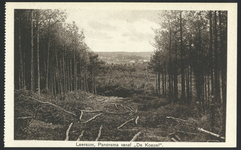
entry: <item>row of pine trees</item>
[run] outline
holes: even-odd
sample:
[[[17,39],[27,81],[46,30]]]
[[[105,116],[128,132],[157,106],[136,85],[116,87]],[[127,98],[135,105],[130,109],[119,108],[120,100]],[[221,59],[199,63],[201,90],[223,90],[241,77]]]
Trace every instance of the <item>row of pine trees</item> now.
[[[17,10],[14,10],[14,42],[15,62],[14,66],[15,72],[14,71],[15,79],[15,89],[27,89],[40,94],[40,92],[55,95],[59,93],[63,95],[68,91],[72,91],[81,90],[96,93],[96,77],[97,71],[96,67],[101,63],[98,60],[98,55],[94,54],[86,44],[85,39],[84,32],[79,29],[74,22],[72,23],[66,23],[67,16],[66,11],[46,9],[47,10],[34,9],[30,10],[26,9],[21,9]]]
[[[156,94],[165,95],[174,103],[189,104],[192,102],[199,103],[202,107],[213,105],[217,106],[223,110],[223,118],[225,124],[226,112],[226,92],[227,70],[227,11],[162,11],[160,15],[162,22],[160,29],[155,30],[155,39],[153,45],[155,48],[155,52],[151,59],[149,66],[156,74]]]

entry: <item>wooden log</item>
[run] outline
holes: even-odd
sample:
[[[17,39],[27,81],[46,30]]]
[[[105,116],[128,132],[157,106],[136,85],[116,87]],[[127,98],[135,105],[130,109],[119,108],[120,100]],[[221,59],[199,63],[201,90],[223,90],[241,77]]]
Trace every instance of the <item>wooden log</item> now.
[[[80,135],[76,141],[80,141],[81,137],[82,138],[85,131],[86,130],[83,130]]]
[[[124,123],[118,127],[116,128],[119,129],[129,122],[135,119],[133,118],[129,120]]]
[[[115,108],[118,110],[117,104],[114,104]]]
[[[65,141],[68,141],[69,139],[69,132],[73,124],[74,123],[71,123],[68,128],[66,132],[66,137]]]
[[[141,131],[139,132],[134,136],[130,142],[132,142],[136,140],[136,139],[142,132]]]
[[[87,123],[99,116],[103,114],[104,113],[99,113],[101,114],[98,114],[86,121],[83,123]]]
[[[28,117],[18,117],[13,119],[32,119],[34,117],[30,116],[26,116]]]
[[[138,123],[139,115],[138,117],[137,115],[137,118],[135,120],[136,126]]]
[[[176,131],[176,132],[185,134],[192,135],[199,135],[196,133],[194,133],[182,131]]]
[[[166,116],[166,118],[175,120],[179,122],[179,121],[186,122],[188,121],[182,119],[176,118],[170,116]]]
[[[80,114],[79,120],[81,121],[84,111],[81,111],[81,116]]]
[[[172,141],[177,142],[178,142],[175,138],[171,138]]]
[[[175,136],[181,143],[182,140],[178,137],[180,136],[176,135]]]
[[[72,115],[76,117],[77,115],[72,112],[66,110],[52,103],[48,102],[44,102],[31,97],[28,97],[38,102],[43,104],[47,104],[55,107],[60,110]]]
[[[101,135],[101,131],[103,127],[101,124],[99,131],[98,136],[95,141],[98,141]]]
[[[87,113],[91,113],[102,112],[102,110],[80,110]]]
[[[198,131],[206,133],[221,139],[224,140],[225,140],[225,138],[219,135],[206,130],[202,128],[198,128],[197,127]]]

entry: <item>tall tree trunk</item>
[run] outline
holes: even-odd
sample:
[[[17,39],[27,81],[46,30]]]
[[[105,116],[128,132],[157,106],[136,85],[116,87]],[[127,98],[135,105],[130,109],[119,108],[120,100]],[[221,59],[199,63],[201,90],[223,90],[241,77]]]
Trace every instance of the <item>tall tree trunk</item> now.
[[[180,12],[180,53],[181,67],[181,80],[182,90],[182,94],[181,98],[182,96],[182,101],[185,102],[185,80],[184,67],[185,69],[183,58],[183,51],[182,44],[183,46],[182,39],[182,33],[183,35],[182,30],[182,12]]]
[[[178,99],[178,89],[177,85],[178,81],[177,72],[177,42],[175,39],[175,54],[174,69],[174,102],[176,103]]]
[[[36,36],[37,40],[37,86],[38,90],[37,91],[38,95],[40,95],[40,76],[39,61],[39,13],[37,10],[37,21],[36,22],[37,26],[36,24],[37,28],[36,30],[37,34]]]
[[[65,62],[66,64],[65,59],[65,54],[66,56],[65,51],[65,44],[63,47],[62,63],[62,65],[63,69],[62,67],[63,77],[63,97],[64,95],[63,100],[65,100],[66,86],[66,78],[65,71],[66,73],[65,68]]]
[[[70,65],[69,78],[70,82],[69,80],[70,86],[70,91],[72,91],[72,58],[70,56],[70,64],[68,65]]]
[[[77,91],[77,66],[76,57],[76,53],[74,50],[74,63],[73,61],[74,65],[73,63],[74,67],[74,84],[73,82],[74,86],[74,91]]]
[[[158,95],[160,95],[160,81],[161,83],[160,76],[160,71],[158,69]]]
[[[171,76],[171,68],[172,64],[171,55],[171,47],[172,49],[171,44],[171,40],[172,42],[171,35],[172,31],[170,26],[170,22],[169,24],[169,29],[170,33],[169,38],[169,71],[168,69],[169,77],[169,94],[168,98],[169,96],[169,100],[171,103],[172,91]]]
[[[215,101],[219,103],[220,103],[220,82],[219,77],[220,79],[219,72],[219,56],[217,48],[217,19],[216,10],[214,13],[214,32],[215,36],[214,43],[214,52],[215,64],[214,62],[215,67],[214,71],[215,81]]]
[[[49,75],[48,77],[49,73],[49,55],[50,51],[49,53],[50,49],[50,35],[48,30],[48,38],[47,51],[47,58],[46,62],[47,60],[46,65],[46,89],[48,92],[48,88],[50,87],[48,87],[49,83]]]
[[[164,84],[165,82],[165,90],[164,94],[166,97],[166,88],[167,90],[166,85],[167,81],[166,78],[167,67],[165,62],[165,72],[164,70],[165,74],[164,79],[165,77],[164,81],[165,80]]]
[[[165,84],[164,75],[164,71],[162,71],[162,94],[164,97],[165,93]]]
[[[34,55],[33,52],[34,54],[33,47],[34,46],[33,39],[33,10],[31,10],[31,91],[34,92],[35,92],[34,87]]]
[[[18,42],[19,46],[18,44],[19,48],[19,52],[20,62],[19,61],[20,65],[18,66],[20,66],[19,71],[19,89],[25,88],[24,87],[24,73],[23,66],[22,53],[22,49],[21,45],[22,47],[21,43],[22,45],[21,40],[21,15],[23,14],[19,13],[19,26],[18,24],[19,28],[19,34],[18,32],[19,38],[19,44]]]
[[[156,81],[155,79],[156,83],[156,94],[158,95],[159,94],[158,91],[158,73],[156,73],[155,75]]]
[[[187,94],[187,102],[189,106],[190,103],[190,98],[189,85],[189,65],[187,68],[186,82],[187,90],[186,88]]]
[[[221,61],[222,59],[221,64],[221,71],[222,87],[222,96],[223,104],[222,102],[223,110],[223,122],[222,120],[223,124],[223,133],[225,137],[226,127],[226,78],[227,62],[227,47],[226,42],[227,42],[225,38],[223,37],[227,37],[224,35],[227,35],[226,30],[222,31],[222,22],[224,25],[224,22],[222,20],[222,16],[220,10],[219,12],[219,22],[220,38],[220,46],[221,58],[222,56]]]
[[[198,77],[199,75],[199,89],[198,87],[200,94],[200,104],[202,105],[204,102],[204,94],[203,96],[204,92],[203,94],[204,86],[203,88],[204,84],[204,67],[202,62],[204,61],[202,55],[203,55],[202,52],[202,46],[201,31],[201,27],[199,26],[201,26],[199,23],[198,28],[198,46],[199,44],[198,48],[198,52],[199,50],[198,55],[199,63],[198,63],[200,67],[199,70]]]
[[[214,95],[214,91],[215,89],[214,85],[214,81],[213,77],[214,79],[213,72],[213,41],[212,28],[213,30],[212,21],[212,11],[210,11],[209,14],[210,30],[210,43],[209,41],[210,45],[209,49],[210,53],[210,61],[209,59],[210,63],[210,69],[211,83],[211,95]]]

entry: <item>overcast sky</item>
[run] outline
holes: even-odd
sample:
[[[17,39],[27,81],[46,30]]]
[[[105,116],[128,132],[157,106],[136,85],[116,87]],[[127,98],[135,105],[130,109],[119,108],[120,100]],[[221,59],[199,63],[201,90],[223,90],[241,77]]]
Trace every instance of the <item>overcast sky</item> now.
[[[75,21],[75,22],[79,28],[84,30],[86,44],[95,52],[106,51],[119,51],[140,52],[153,51],[153,47],[150,43],[154,37],[154,33],[151,28],[160,28],[158,16],[159,11],[153,10],[147,11],[149,10],[122,10],[124,11],[116,10],[83,10],[67,10],[68,15],[67,22],[71,22]]]

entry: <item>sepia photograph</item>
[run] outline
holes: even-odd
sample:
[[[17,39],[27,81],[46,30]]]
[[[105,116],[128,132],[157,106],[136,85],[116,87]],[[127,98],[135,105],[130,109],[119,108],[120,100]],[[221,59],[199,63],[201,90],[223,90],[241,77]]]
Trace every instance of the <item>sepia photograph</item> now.
[[[9,3],[11,16],[12,28],[11,44],[12,53],[6,55],[12,62],[11,88],[12,94],[11,106],[5,102],[6,109],[11,109],[12,120],[5,115],[5,120],[10,119],[12,124],[11,135],[14,142],[35,141],[65,141],[75,147],[163,147],[178,143],[205,144],[215,147],[219,144],[236,145],[236,98],[231,94],[236,93],[236,75],[230,76],[230,72],[237,72],[235,66],[229,66],[236,63],[237,42],[234,37],[234,49],[229,49],[228,45],[230,38],[236,34],[229,34],[229,20],[236,20],[230,17],[230,10],[223,4],[205,8],[205,4],[201,4],[202,8],[196,7],[189,8],[188,5],[180,9],[178,4],[173,7],[164,7],[161,3],[152,8],[153,4],[125,4],[118,6],[114,3],[103,4],[99,3],[88,4],[78,3],[68,3],[62,8],[64,4],[56,3],[44,3],[38,7],[38,3],[27,3],[30,7],[24,8],[16,3]],[[229,4],[234,8],[238,6]],[[227,123],[227,119],[232,121]],[[42,142],[42,146],[47,147]]]

